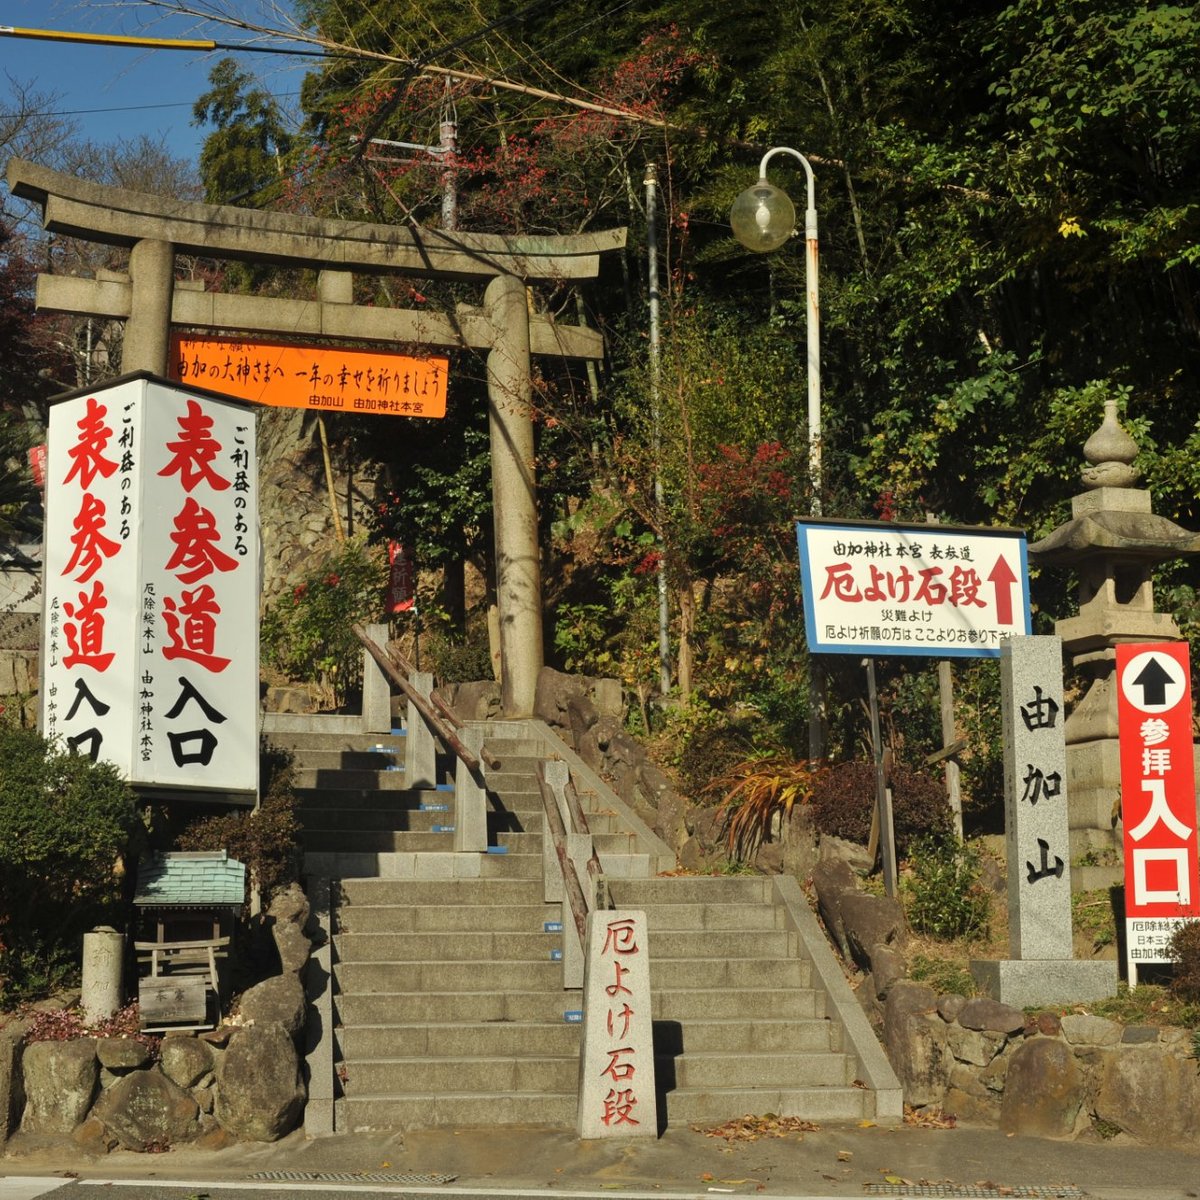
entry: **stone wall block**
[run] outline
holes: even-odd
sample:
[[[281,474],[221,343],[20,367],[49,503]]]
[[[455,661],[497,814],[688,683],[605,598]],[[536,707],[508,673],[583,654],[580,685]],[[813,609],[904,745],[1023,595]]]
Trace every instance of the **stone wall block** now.
[[[1009,1034],[1020,1032],[1025,1028],[1025,1018],[1022,1011],[1001,1002],[985,997],[977,997],[967,1001],[959,1012],[957,1018],[959,1024],[966,1028],[981,1031],[985,1030]]]
[[[187,1089],[202,1085],[205,1076],[211,1075],[214,1060],[212,1051],[208,1045],[195,1038],[186,1036],[169,1036],[162,1042],[161,1055],[161,1067],[164,1074],[179,1087]]]
[[[936,1013],[936,996],[931,988],[903,979],[892,986],[884,1011],[884,1039],[889,1059],[903,1087],[905,1102],[914,1106],[941,1103],[952,1059],[946,1044],[947,1036],[946,1025]]]
[[[1006,1040],[1005,1035],[966,1029],[957,1024],[947,1026],[947,1043],[954,1056],[959,1062],[985,1068],[1004,1047]]]
[[[1007,1133],[1046,1137],[1065,1137],[1071,1134],[1084,1097],[1084,1082],[1069,1045],[1058,1039],[1035,1037],[1026,1040],[1015,1050],[1008,1067],[1000,1113],[1000,1128]]]
[[[192,1097],[157,1069],[133,1071],[104,1092],[92,1112],[118,1140],[123,1148],[137,1151],[168,1146],[194,1139],[199,1131],[199,1109]]]
[[[1060,1018],[1063,1036],[1072,1045],[1111,1046],[1120,1043],[1122,1028],[1117,1022],[1096,1016],[1079,1014],[1068,1014]]]
[[[26,1047],[23,1058],[23,1068],[26,1102],[21,1129],[32,1133],[68,1133],[86,1117],[96,1088],[99,1068],[93,1039],[74,1039],[69,1041],[36,1042]]]
[[[102,1067],[110,1071],[126,1071],[141,1068],[149,1063],[151,1056],[149,1048],[141,1042],[131,1038],[112,1038],[99,1038],[95,1045],[96,1056]]]
[[[1101,1070],[1095,1105],[1096,1116],[1116,1125],[1142,1142],[1151,1145],[1169,1145],[1194,1138],[1200,1129],[1200,1087],[1195,1062],[1180,1059],[1162,1046],[1152,1044],[1117,1048],[1109,1052]]]

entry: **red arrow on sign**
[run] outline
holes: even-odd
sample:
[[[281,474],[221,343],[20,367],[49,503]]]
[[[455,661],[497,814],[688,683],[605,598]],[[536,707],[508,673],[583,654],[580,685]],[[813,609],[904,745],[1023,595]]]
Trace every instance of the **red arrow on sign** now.
[[[1013,609],[1012,586],[1017,582],[1018,576],[1014,574],[1005,557],[1001,555],[987,578],[994,584],[996,610],[998,623],[1002,625],[1011,625],[1013,621]]]

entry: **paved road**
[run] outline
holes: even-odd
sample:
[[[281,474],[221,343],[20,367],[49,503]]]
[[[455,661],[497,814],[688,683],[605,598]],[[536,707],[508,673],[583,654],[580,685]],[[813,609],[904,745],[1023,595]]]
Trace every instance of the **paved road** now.
[[[582,1142],[568,1131],[524,1127],[344,1135],[306,1140],[301,1132],[273,1144],[239,1143],[215,1152],[184,1146],[158,1156],[120,1152],[89,1158],[68,1140],[53,1145],[29,1143],[22,1134],[10,1141],[0,1162],[0,1200],[196,1200],[278,1200],[285,1195],[317,1200],[339,1196],[404,1196],[414,1200],[522,1199],[557,1194],[576,1200],[644,1200],[718,1200],[739,1195],[770,1200],[843,1200],[890,1196],[1023,1200],[1188,1200],[1200,1196],[1200,1154],[1095,1140],[1074,1141],[1011,1137],[993,1129],[829,1126],[783,1136],[731,1141],[708,1132],[672,1127],[660,1138]],[[64,1167],[78,1172],[82,1179],[66,1179]]]

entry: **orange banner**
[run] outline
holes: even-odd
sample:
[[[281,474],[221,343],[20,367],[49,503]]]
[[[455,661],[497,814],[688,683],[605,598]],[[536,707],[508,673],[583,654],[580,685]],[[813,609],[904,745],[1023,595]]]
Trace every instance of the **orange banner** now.
[[[445,416],[448,361],[445,357],[419,357],[384,351],[367,351],[266,342],[237,342],[176,334],[171,337],[170,379],[262,404],[340,412],[408,417],[440,418]]]

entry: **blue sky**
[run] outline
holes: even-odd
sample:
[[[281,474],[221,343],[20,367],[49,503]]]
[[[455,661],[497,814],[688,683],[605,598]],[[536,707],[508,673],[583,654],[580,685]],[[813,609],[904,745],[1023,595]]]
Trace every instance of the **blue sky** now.
[[[10,100],[7,76],[42,93],[56,93],[59,98],[52,111],[70,114],[82,137],[99,143],[145,135],[162,140],[175,155],[195,161],[206,131],[190,125],[192,105],[206,88],[211,67],[226,52],[198,53],[190,51],[133,49],[0,37],[0,107]],[[200,29],[180,19],[155,19],[153,10],[133,5],[114,5],[76,0],[0,0],[0,26],[158,37],[203,38],[236,43],[246,35],[212,24]],[[314,60],[257,54],[235,55],[240,66],[258,76],[262,85],[291,109],[305,71]],[[258,4],[231,3],[229,7],[258,12]]]

